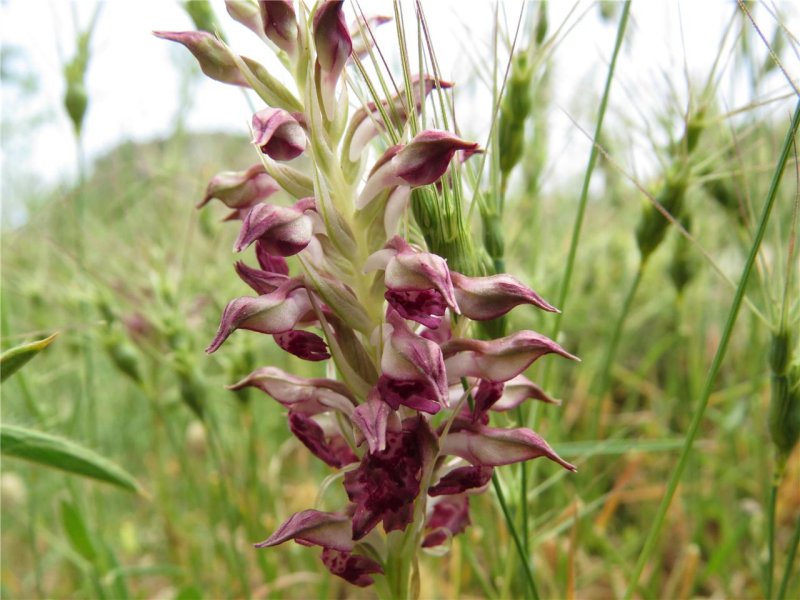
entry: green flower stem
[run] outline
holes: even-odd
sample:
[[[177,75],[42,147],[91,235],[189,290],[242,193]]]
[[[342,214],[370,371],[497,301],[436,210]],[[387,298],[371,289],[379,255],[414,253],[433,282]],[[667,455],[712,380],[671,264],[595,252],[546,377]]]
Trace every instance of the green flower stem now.
[[[534,579],[533,574],[528,555],[523,545],[519,534],[514,525],[514,521],[506,502],[497,474],[493,472],[492,477],[492,483],[504,516],[513,539],[523,567],[530,592],[530,596],[535,600],[539,600],[539,594]]]
[[[791,578],[793,570],[793,566],[800,543],[800,517],[798,517],[794,533],[790,545],[786,560],[786,564],[777,596],[776,595],[777,600],[784,600],[786,597],[789,582]]]
[[[609,388],[611,377],[611,371],[618,349],[623,329],[633,303],[634,298],[642,279],[646,263],[645,261],[640,261],[636,274],[627,293],[610,339],[608,348],[605,353],[602,365],[596,376],[594,392],[598,405],[592,412],[592,418],[590,439],[596,439],[599,431],[599,427],[602,410],[602,401]]]
[[[791,150],[800,120],[800,101],[797,102],[789,130],[783,144],[782,150],[775,169],[756,233],[735,294],[717,350],[711,364],[697,408],[694,413],[679,459],[670,477],[665,494],[660,504],[647,538],[640,554],[625,596],[625,600],[630,600],[635,592],[643,570],[653,552],[664,524],[666,515],[687,464],[714,386],[715,381],[725,355],[759,249],[765,234],[770,215],[774,205],[784,169]]]

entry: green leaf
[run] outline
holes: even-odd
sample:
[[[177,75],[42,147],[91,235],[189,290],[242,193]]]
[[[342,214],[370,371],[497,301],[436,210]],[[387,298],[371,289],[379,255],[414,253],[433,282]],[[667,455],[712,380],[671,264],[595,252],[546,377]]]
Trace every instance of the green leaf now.
[[[202,600],[203,596],[201,591],[197,587],[193,586],[187,586],[180,589],[176,595],[175,594],[174,600]]]
[[[70,440],[15,425],[0,424],[0,450],[4,456],[12,456],[75,474],[109,483],[135,493],[143,493],[140,485],[128,472],[106,458]]]
[[[90,563],[94,563],[97,555],[88,530],[84,521],[79,511],[75,505],[65,500],[61,502],[61,517],[62,525],[72,548]]]
[[[47,347],[59,333],[55,333],[47,338],[12,348],[3,353],[0,357],[0,382],[4,381],[23,366],[36,355]]]

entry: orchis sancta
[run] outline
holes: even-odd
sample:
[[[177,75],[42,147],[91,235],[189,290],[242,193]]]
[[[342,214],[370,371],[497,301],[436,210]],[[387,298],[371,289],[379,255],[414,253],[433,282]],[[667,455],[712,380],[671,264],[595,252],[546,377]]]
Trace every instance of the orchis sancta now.
[[[235,270],[256,294],[234,299],[225,307],[218,332],[206,351],[215,352],[237,329],[270,334],[281,348],[307,361],[333,361],[327,378],[302,378],[268,365],[258,369],[231,388],[257,387],[287,410],[289,429],[318,459],[343,473],[341,480],[349,503],[323,510],[318,506],[293,515],[257,547],[275,546],[290,541],[322,548],[322,561],[331,572],[361,587],[384,575],[392,596],[408,596],[410,572],[419,549],[443,545],[469,525],[469,496],[486,490],[494,468],[542,456],[574,472],[539,435],[526,428],[507,429],[490,426],[490,413],[513,409],[528,399],[555,402],[522,373],[546,353],[575,358],[553,341],[532,331],[519,331],[495,340],[472,339],[472,322],[493,320],[524,304],[552,312],[557,310],[515,277],[503,274],[472,276],[451,269],[446,258],[428,251],[409,226],[411,190],[421,186],[446,185],[459,175],[459,164],[481,149],[451,132],[429,128],[413,133],[428,95],[453,85],[427,75],[409,79],[413,91],[361,105],[350,118],[344,76],[353,59],[354,38],[362,57],[369,50],[367,30],[386,18],[360,18],[348,29],[341,2],[319,2],[310,13],[302,3],[227,1],[229,13],[273,46],[297,84],[294,93],[253,60],[239,56],[209,34],[159,32],[158,36],[187,45],[211,78],[252,88],[266,105],[252,117],[253,141],[262,162],[241,173],[225,172],[212,179],[201,205],[217,198],[233,211],[232,218],[242,220],[234,251],[254,247],[257,266],[239,260]],[[368,165],[373,140],[393,131],[395,140]],[[305,170],[286,164],[303,155]]]

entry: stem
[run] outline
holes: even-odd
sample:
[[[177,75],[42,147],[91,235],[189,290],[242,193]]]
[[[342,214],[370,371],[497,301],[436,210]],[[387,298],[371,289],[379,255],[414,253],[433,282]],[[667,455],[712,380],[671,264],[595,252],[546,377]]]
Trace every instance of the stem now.
[[[591,428],[591,439],[595,439],[598,433],[601,415],[602,402],[610,384],[610,373],[618,348],[625,322],[632,306],[633,299],[640,284],[646,264],[644,261],[640,261],[637,271],[622,305],[622,309],[616,322],[602,366],[597,375],[595,387],[595,396],[599,405],[593,412]]]
[[[493,472],[492,477],[493,487],[497,496],[504,516],[523,566],[526,577],[527,584],[530,589],[530,596],[535,600],[539,600],[539,594],[534,579],[533,574],[529,560],[529,555],[526,553],[519,535],[515,528],[513,519],[507,506],[497,474]]]
[[[630,600],[637,588],[642,572],[654,549],[664,523],[666,515],[689,458],[714,386],[715,380],[726,353],[729,341],[741,306],[752,269],[762,242],[784,170],[800,120],[800,101],[798,101],[772,179],[758,227],[733,300],[719,344],[708,373],[698,407],[694,413],[679,459],[670,477],[666,491],[639,557],[625,599]]]
[[[791,578],[793,565],[800,542],[800,517],[798,517],[792,539],[790,545],[785,568],[777,596],[777,600],[785,600],[789,582]]]
[[[627,0],[623,8],[618,26],[614,49],[608,70],[603,93],[600,104],[589,161],[584,177],[567,260],[564,277],[561,283],[556,304],[562,312],[556,314],[554,327],[550,337],[556,339],[559,332],[571,281],[588,198],[589,186],[599,153],[597,143],[601,133],[618,56],[627,26],[630,9],[631,0]]]
[[[765,587],[766,591],[765,596],[766,600],[772,600],[775,554],[775,531],[776,509],[778,488],[780,482],[779,467],[776,467],[770,487],[767,511],[767,531],[766,531],[768,555],[765,576]]]

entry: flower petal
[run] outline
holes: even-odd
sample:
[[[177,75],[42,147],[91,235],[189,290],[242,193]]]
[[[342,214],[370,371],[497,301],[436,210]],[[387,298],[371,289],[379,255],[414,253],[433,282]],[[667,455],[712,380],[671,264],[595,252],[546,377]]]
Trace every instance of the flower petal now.
[[[466,427],[455,432],[450,432],[442,442],[441,454],[458,456],[475,465],[492,466],[501,466],[544,456],[571,471],[577,470],[574,466],[560,458],[544,439],[528,428],[504,429],[478,425],[473,427]]]
[[[386,450],[379,452],[365,454],[358,468],[345,474],[344,485],[349,498],[355,505],[352,523],[352,540],[360,540],[381,521],[386,532],[403,529],[412,522],[414,502],[420,491],[420,482],[425,466],[433,460],[436,450],[436,439],[423,418],[409,418],[404,421],[401,432],[387,432],[386,437]]]
[[[347,386],[335,380],[319,378],[306,378],[292,375],[278,368],[269,366],[257,369],[236,384],[228,387],[232,390],[238,390],[247,387],[253,387],[258,388],[295,413],[302,413],[311,415],[335,409],[349,416],[353,411],[356,402]]]
[[[381,400],[380,394],[375,390],[369,394],[367,401],[357,407],[353,413],[351,420],[368,444],[369,452],[374,453],[384,451],[386,447],[386,435],[390,418],[397,423],[391,428],[396,431],[400,429],[400,422],[387,403]],[[358,444],[362,443],[357,438]]]
[[[270,334],[281,333],[292,329],[310,313],[313,314],[307,293],[298,280],[288,280],[285,284],[271,293],[255,297],[242,297],[235,299],[228,304],[223,312],[219,328],[215,337],[205,352],[212,353],[237,329],[243,329]]]
[[[227,171],[217,174],[208,184],[205,195],[197,207],[202,207],[212,199],[217,198],[231,209],[242,209],[249,208],[267,198],[281,189],[277,183],[264,169],[263,165],[257,164],[242,172]]]
[[[438,344],[413,333],[403,319],[391,308],[387,311],[388,333],[384,346],[381,362],[382,373],[378,383],[378,389],[384,401],[395,409],[401,404],[430,413],[438,412],[441,405],[449,406],[449,393],[441,350]]]
[[[313,18],[313,34],[317,57],[318,84],[324,112],[328,121],[333,120],[335,109],[335,91],[338,80],[352,51],[352,42],[342,9],[343,5],[343,0],[328,0],[319,4]]]
[[[232,18],[252,31],[266,42],[268,38],[265,34],[258,4],[250,0],[225,0],[226,9],[228,13]]]
[[[443,498],[435,504],[431,515],[426,523],[426,529],[431,530],[423,540],[422,547],[431,547],[441,545],[446,542],[448,538],[463,532],[470,523],[469,514],[469,500],[467,495],[459,495]]]
[[[262,24],[264,32],[268,39],[291,56],[295,51],[298,34],[298,27],[294,7],[292,0],[259,0]]]
[[[157,37],[182,44],[195,56],[204,74],[211,78],[221,82],[246,87],[250,86],[233,60],[225,47],[219,39],[210,33],[202,31],[172,32],[158,31],[153,33]]]
[[[300,123],[289,113],[285,110],[277,108],[266,108],[254,114],[252,120],[252,126],[254,134],[253,143],[265,154],[274,160],[283,161],[288,161],[302,154],[306,146],[306,135]]]
[[[280,256],[291,256],[303,250],[309,243],[313,234],[313,220],[296,206],[304,200],[300,200],[294,207],[283,207],[270,204],[258,204],[252,207],[245,217],[238,237],[234,246],[235,251],[240,252],[256,240],[260,240],[267,251],[272,254]]]
[[[507,411],[517,407],[524,401],[528,399],[535,399],[546,403],[560,405],[560,401],[552,398],[548,395],[536,384],[523,375],[519,375],[506,382],[501,398],[491,406],[492,410],[500,412]]]
[[[284,350],[302,359],[310,361],[321,361],[330,358],[326,343],[320,336],[311,332],[299,330],[290,330],[290,331],[274,334],[273,337],[278,345]]]
[[[270,547],[292,540],[304,545],[316,545],[344,552],[350,552],[353,548],[353,542],[351,536],[351,529],[350,518],[343,514],[324,512],[311,509],[294,514],[275,531],[268,539],[254,545],[258,548]]]
[[[478,466],[466,466],[457,468],[452,470],[440,478],[436,484],[428,489],[428,495],[432,497],[447,495],[459,494],[468,490],[485,487],[491,479],[493,471],[493,467],[480,465]]]
[[[293,434],[316,456],[328,465],[335,468],[339,468],[358,461],[358,457],[354,454],[341,435],[336,434],[327,436],[321,426],[311,417],[304,414],[290,411],[289,416],[289,427]]]
[[[532,362],[549,353],[555,353],[574,360],[579,360],[547,337],[532,331],[518,331],[506,337],[490,341],[470,339],[454,339],[442,345],[449,382],[456,383],[461,377],[470,376],[496,382],[504,382],[523,372]]]
[[[468,277],[457,272],[451,271],[451,277],[455,290],[456,299],[463,315],[474,320],[489,320],[497,318],[505,314],[515,307],[521,304],[530,304],[547,311],[558,312],[555,308],[545,301],[536,293],[513,277],[505,274],[482,277]]]
[[[468,142],[446,131],[432,129],[423,131],[415,136],[392,161],[395,175],[411,186],[418,186],[427,185],[435,182],[446,172],[450,162],[456,152],[460,150],[475,151],[478,147],[478,143]]]
[[[365,587],[373,584],[373,578],[368,575],[378,573],[383,574],[383,568],[379,563],[368,557],[360,555],[354,555],[349,552],[342,552],[329,548],[325,548],[322,553],[321,557],[322,561],[331,573],[340,577],[352,584],[361,587]]]

